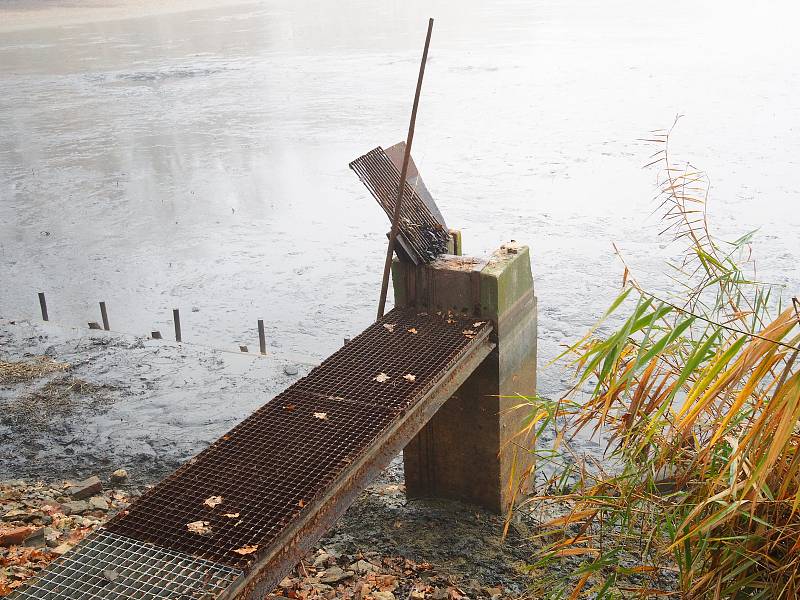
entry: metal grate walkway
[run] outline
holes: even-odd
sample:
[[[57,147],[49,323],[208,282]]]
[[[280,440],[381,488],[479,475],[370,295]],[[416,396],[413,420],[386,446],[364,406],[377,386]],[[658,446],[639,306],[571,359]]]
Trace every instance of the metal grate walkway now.
[[[215,598],[242,575],[241,571],[167,549],[158,547],[103,531],[99,531],[84,540],[72,551],[51,565],[34,585],[18,593],[14,598],[46,600],[76,600],[102,598],[108,600],[135,598],[145,600],[203,598]]]
[[[13,597],[57,599],[88,598],[213,598],[256,597],[271,590],[280,579],[338,518],[366,485],[395,456],[491,351],[491,324],[462,315],[420,313],[413,309],[395,309],[172,474],[91,538],[51,565],[33,585]],[[111,568],[113,581],[102,574]]]

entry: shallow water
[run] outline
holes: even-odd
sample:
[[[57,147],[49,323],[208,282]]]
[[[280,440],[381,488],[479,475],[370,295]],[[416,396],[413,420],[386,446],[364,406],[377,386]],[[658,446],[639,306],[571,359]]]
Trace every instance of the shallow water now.
[[[46,291],[52,320],[76,326],[98,319],[97,300],[108,304],[112,328],[127,332],[171,331],[171,308],[180,307],[185,340],[227,348],[256,343],[256,319],[264,318],[272,350],[322,358],[372,320],[378,295],[388,222],[346,163],[376,145],[390,145],[404,138],[427,15],[437,18],[415,139],[414,157],[450,226],[463,229],[466,252],[484,254],[511,238],[531,245],[540,311],[540,364],[555,356],[560,344],[576,338],[607,306],[620,284],[622,269],[610,246],[616,240],[643,282],[660,281],[660,259],[675,250],[656,238],[661,223],[652,214],[655,173],[641,168],[655,148],[640,139],[684,114],[674,136],[674,154],[708,171],[713,183],[710,205],[715,231],[730,238],[756,228],[760,277],[787,284],[789,294],[797,293],[800,281],[797,158],[800,154],[800,72],[794,10],[789,3],[760,9],[733,2],[692,3],[543,1],[519,2],[294,2],[232,3],[190,11],[176,9],[137,18],[95,21],[89,8],[76,20],[53,14],[50,2],[15,0],[0,12],[0,316],[36,317],[38,291]],[[561,370],[544,371],[540,391],[553,395],[561,388]]]

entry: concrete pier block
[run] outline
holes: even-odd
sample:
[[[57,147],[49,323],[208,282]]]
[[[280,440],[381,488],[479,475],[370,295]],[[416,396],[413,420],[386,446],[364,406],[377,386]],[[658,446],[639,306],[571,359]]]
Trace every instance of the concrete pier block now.
[[[526,450],[527,439],[515,437],[521,428],[521,420],[525,412],[512,409],[520,403],[519,398],[506,398],[501,396],[534,395],[536,387],[537,302],[535,297],[528,247],[513,242],[504,245],[487,259],[453,256],[444,256],[430,264],[417,266],[396,261],[392,270],[396,306],[414,306],[421,310],[450,311],[471,315],[477,320],[492,320],[496,348],[403,451],[407,495],[412,498],[429,497],[450,498],[477,504],[498,513],[506,511],[518,495],[519,476],[531,465],[531,456]]]

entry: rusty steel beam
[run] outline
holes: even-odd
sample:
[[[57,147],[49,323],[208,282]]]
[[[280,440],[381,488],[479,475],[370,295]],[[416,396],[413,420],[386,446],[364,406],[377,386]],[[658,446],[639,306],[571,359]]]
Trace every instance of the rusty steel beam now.
[[[491,327],[485,327],[478,334],[471,349],[456,362],[421,399],[396,419],[374,442],[365,454],[341,473],[322,496],[313,502],[308,509],[274,540],[270,549],[218,598],[222,600],[240,599],[257,600],[272,592],[277,585],[332,526],[355,500],[360,492],[374,480],[379,474],[422,428],[493,350],[496,346],[490,339]]]
[[[415,129],[416,118],[432,32],[434,20],[430,18],[417,82],[404,155],[400,176],[400,183],[397,193],[397,198],[392,220],[392,227],[390,232],[382,280],[382,284],[377,315],[378,319],[382,318],[384,314],[389,279],[396,238],[398,233],[403,197],[407,183],[406,178]]]

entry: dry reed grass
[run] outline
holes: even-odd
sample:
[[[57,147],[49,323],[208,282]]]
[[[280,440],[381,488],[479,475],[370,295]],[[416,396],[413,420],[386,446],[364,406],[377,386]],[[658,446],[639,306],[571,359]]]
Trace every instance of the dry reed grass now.
[[[70,364],[55,361],[46,356],[38,356],[28,361],[22,361],[12,362],[0,361],[0,384],[9,383],[17,383],[29,381],[43,376],[48,374],[65,371],[70,368]]]
[[[543,493],[528,503],[561,501],[569,510],[543,527],[542,538],[548,540],[535,565],[541,567],[571,559],[571,571],[542,583],[543,598],[650,598],[672,596],[693,599],[792,599],[800,597],[800,375],[797,358],[800,351],[800,303],[783,304],[779,289],[756,280],[750,259],[751,233],[731,243],[719,241],[710,232],[705,206],[708,193],[707,177],[689,164],[677,168],[669,159],[669,130],[650,138],[660,146],[651,163],[662,170],[660,205],[666,225],[662,233],[685,246],[681,257],[669,265],[680,291],[668,297],[643,288],[625,266],[622,291],[601,322],[566,352],[577,369],[577,384],[557,402],[531,397],[522,403],[531,409],[524,430],[540,433],[548,426],[558,429],[553,449],[535,449],[540,465],[546,463],[554,470]],[[583,429],[606,433],[606,464],[565,461],[571,437]],[[677,577],[675,587],[662,586],[665,573]],[[609,327],[609,317],[622,323]]]

